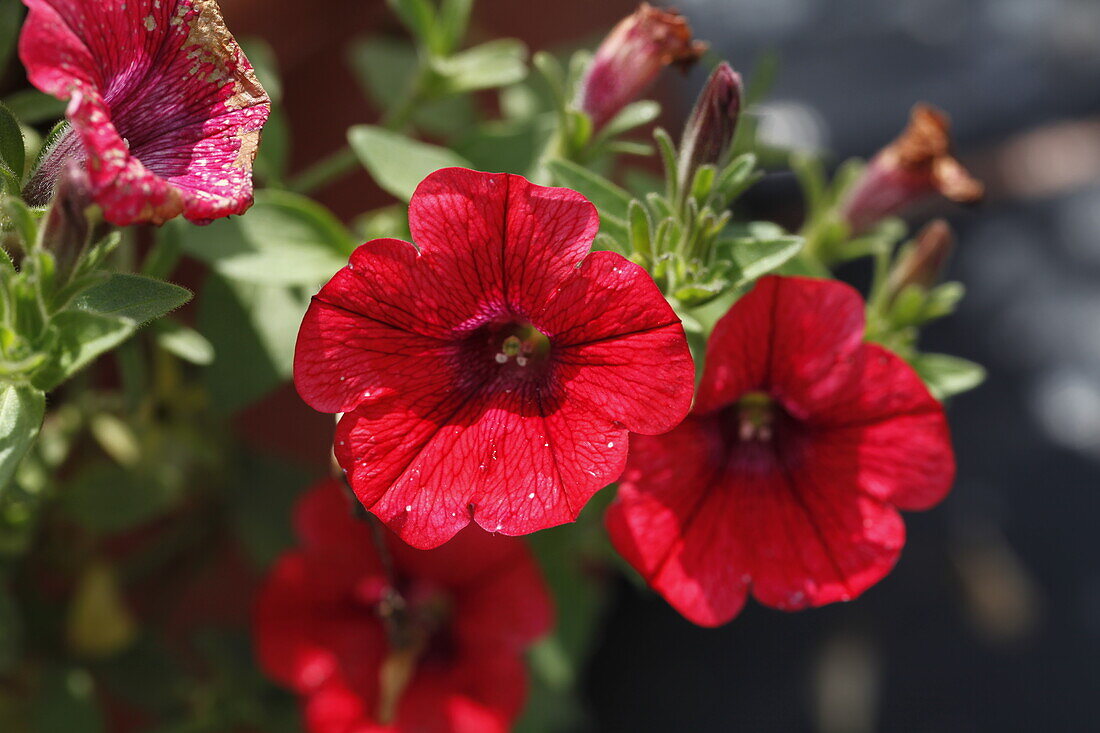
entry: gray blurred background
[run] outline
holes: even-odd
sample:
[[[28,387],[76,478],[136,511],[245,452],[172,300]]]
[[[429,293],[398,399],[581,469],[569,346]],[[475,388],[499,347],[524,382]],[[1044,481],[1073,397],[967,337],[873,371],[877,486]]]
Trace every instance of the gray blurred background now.
[[[764,111],[764,133],[773,142],[866,157],[898,134],[914,101],[925,100],[951,112],[960,157],[990,188],[986,204],[973,211],[943,208],[960,237],[948,275],[970,288],[959,314],[931,327],[922,338],[925,349],[961,355],[987,365],[991,376],[980,389],[955,399],[949,408],[959,460],[958,484],[946,503],[929,513],[906,515],[910,538],[896,571],[857,602],[791,615],[750,605],[737,621],[717,631],[691,628],[660,600],[622,583],[587,683],[600,731],[650,730],[857,733],[876,731],[1100,731],[1092,699],[1100,689],[1100,550],[1095,532],[1100,493],[1100,1],[1085,0],[679,0],[678,5],[716,52],[750,75],[764,51],[777,51],[782,67]],[[786,201],[797,195],[793,181],[779,174],[766,183],[764,198]],[[702,71],[681,88],[693,94],[702,82]]]

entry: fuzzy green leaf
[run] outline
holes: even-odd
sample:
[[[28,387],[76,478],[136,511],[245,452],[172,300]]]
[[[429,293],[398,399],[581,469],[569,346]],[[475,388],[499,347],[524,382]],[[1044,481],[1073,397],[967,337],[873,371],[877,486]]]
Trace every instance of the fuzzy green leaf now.
[[[24,135],[17,119],[6,105],[0,102],[0,160],[12,173],[18,181],[22,180],[25,171],[26,159]]]
[[[134,326],[144,324],[177,309],[192,298],[190,291],[179,286],[152,278],[132,274],[114,273],[106,280],[88,289],[74,299],[73,304],[76,309],[131,322]]]
[[[0,386],[0,491],[7,487],[19,463],[36,439],[43,419],[45,407],[45,393],[26,385],[5,384]]]

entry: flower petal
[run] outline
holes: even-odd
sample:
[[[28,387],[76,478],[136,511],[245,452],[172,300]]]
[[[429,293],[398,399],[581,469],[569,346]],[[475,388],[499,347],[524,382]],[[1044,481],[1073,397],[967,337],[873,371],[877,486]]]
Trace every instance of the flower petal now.
[[[792,277],[769,276],[760,279],[754,289],[738,301],[716,325],[708,344],[707,359],[696,402],[696,412],[708,412],[730,404],[749,390],[765,390],[781,400],[794,417],[802,419],[836,400],[836,392],[852,381],[850,364],[862,341],[864,325],[863,301],[855,289],[837,281]]]
[[[659,437],[633,436],[629,464],[621,482],[617,499],[609,508],[606,517],[607,530],[616,549],[677,610],[695,624],[711,627],[726,623],[741,611],[748,593],[743,570],[730,557],[729,517],[725,514],[719,496],[709,496],[714,483],[721,477],[723,445],[709,421],[690,417],[672,431]]]
[[[299,394],[312,408],[326,412],[346,412],[368,399],[380,397],[386,390],[399,389],[406,392],[439,392],[449,382],[449,371],[439,367],[453,358],[454,346],[442,339],[448,331],[432,319],[440,312],[430,307],[414,313],[402,304],[409,300],[422,304],[421,295],[436,291],[431,282],[425,282],[422,269],[415,266],[419,257],[413,245],[399,240],[375,240],[356,249],[347,267],[339,271],[312,300],[300,328],[295,350],[294,379]]]
[[[344,416],[337,428],[335,453],[360,501],[408,543],[427,550],[445,542],[473,519],[487,530],[514,536],[574,520],[591,494],[619,477],[626,458],[626,430],[573,405],[521,390],[511,391],[486,389],[473,392],[415,396],[400,395],[364,404]]]
[[[565,384],[566,399],[581,402],[635,432],[647,434],[663,433],[678,424],[689,411],[693,394],[694,366],[680,321],[643,268],[612,252],[593,252],[538,313],[532,315],[534,322],[552,339],[555,374]]]
[[[446,168],[429,175],[417,188],[410,203],[409,221],[413,239],[438,277],[439,294],[448,298],[467,317],[487,308],[507,308],[522,315],[538,308],[586,256],[600,224],[595,207],[576,191],[534,185],[518,175],[482,173],[460,168]]]
[[[878,345],[868,344],[863,347],[858,375],[849,394],[830,409],[815,416],[814,424],[823,426],[808,458],[820,473],[834,473],[837,465],[858,465],[858,485],[869,494],[906,510],[928,509],[941,501],[949,491],[954,481],[956,467],[947,420],[942,406],[930,393],[918,374],[900,358]]]

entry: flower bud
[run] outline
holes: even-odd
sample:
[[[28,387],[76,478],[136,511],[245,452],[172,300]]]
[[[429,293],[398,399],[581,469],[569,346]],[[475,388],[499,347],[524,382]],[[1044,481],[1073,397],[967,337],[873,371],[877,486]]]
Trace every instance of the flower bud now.
[[[42,247],[53,254],[59,275],[64,278],[73,270],[87,247],[92,232],[87,210],[93,203],[86,174],[81,163],[69,159],[53,186],[52,200],[48,214],[42,224],[40,236]]]
[[[909,124],[899,137],[875,155],[862,175],[853,186],[842,209],[842,215],[854,233],[864,232],[885,217],[898,212],[929,195],[937,192],[950,200],[960,203],[972,203],[981,199],[984,192],[983,184],[971,176],[952,154],[948,119],[944,113],[928,105],[918,104],[913,109]]]
[[[937,284],[953,247],[954,236],[951,227],[943,219],[936,219],[924,226],[900,256],[889,276],[888,291],[894,297],[910,286],[917,286],[927,291]]]
[[[720,167],[725,164],[734,136],[741,108],[742,84],[740,75],[732,69],[728,63],[722,62],[713,71],[698,98],[685,126],[679,153],[678,174],[682,187],[689,187],[697,169],[703,165],[712,164]]]
[[[686,20],[676,12],[661,10],[643,2],[634,13],[619,22],[599,47],[582,82],[579,92],[578,107],[591,117],[594,129],[600,129],[628,104],[638,98],[653,82],[663,67],[674,63],[686,68],[695,62],[707,48],[706,44],[692,39],[691,29]]]

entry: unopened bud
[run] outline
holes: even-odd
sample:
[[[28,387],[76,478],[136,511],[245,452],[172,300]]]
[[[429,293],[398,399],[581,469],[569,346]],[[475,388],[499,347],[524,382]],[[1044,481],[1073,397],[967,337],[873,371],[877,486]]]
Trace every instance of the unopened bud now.
[[[953,248],[954,237],[951,228],[945,220],[938,219],[930,222],[919,231],[913,241],[908,244],[898,260],[888,279],[888,290],[894,297],[910,286],[916,286],[928,290],[938,283],[949,256]]]
[[[91,229],[87,211],[92,203],[87,176],[81,164],[74,160],[70,160],[58,178],[49,211],[42,225],[40,237],[43,248],[53,254],[59,276],[67,277],[72,271],[88,245],[91,234]]]
[[[740,75],[732,69],[728,63],[722,62],[713,71],[698,98],[685,126],[679,153],[678,174],[682,187],[690,186],[696,170],[703,165],[712,164],[720,167],[724,165],[732,144],[741,108],[742,84]]]
[[[599,47],[580,87],[578,107],[591,117],[594,129],[601,128],[629,103],[637,99],[651,84],[665,65],[676,64],[686,68],[698,60],[707,47],[705,43],[693,40],[690,27],[686,20],[676,12],[661,10],[643,2],[634,13],[619,22]]]
[[[855,234],[866,231],[885,217],[899,212],[929,195],[937,192],[950,200],[960,203],[975,203],[983,197],[984,189],[982,183],[971,176],[952,154],[948,119],[944,113],[928,105],[918,104],[913,109],[909,124],[897,139],[877,153],[850,191],[841,213]]]

